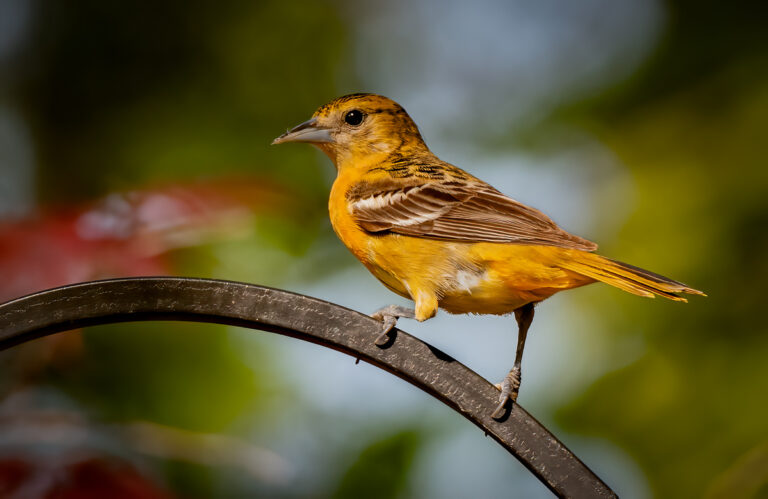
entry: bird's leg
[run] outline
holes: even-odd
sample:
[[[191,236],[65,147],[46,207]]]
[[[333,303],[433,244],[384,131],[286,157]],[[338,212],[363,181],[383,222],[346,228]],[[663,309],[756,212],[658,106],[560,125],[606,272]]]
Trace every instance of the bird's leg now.
[[[375,319],[383,322],[383,326],[382,331],[375,341],[375,345],[384,345],[387,341],[387,335],[395,326],[398,319],[402,317],[409,318],[415,318],[415,309],[393,305],[381,308],[370,316]]]
[[[501,391],[499,398],[499,404],[491,416],[498,419],[504,412],[504,407],[508,399],[514,403],[517,399],[519,389],[521,382],[521,363],[528,330],[532,322],[534,315],[534,304],[530,303],[519,308],[514,311],[516,320],[518,325],[518,340],[515,361],[513,368],[498,387]]]

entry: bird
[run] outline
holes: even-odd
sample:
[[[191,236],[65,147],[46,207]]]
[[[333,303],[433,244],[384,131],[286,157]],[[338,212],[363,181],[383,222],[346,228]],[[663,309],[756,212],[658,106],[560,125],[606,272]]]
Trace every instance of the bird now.
[[[338,170],[329,195],[329,215],[335,233],[355,257],[389,290],[414,302],[413,308],[392,305],[376,310],[371,316],[383,323],[375,344],[386,345],[399,318],[413,318],[421,322],[434,317],[439,308],[453,314],[515,314],[518,336],[513,367],[497,387],[500,392],[492,418],[501,418],[517,400],[522,376],[522,360],[527,334],[534,317],[534,306],[556,293],[600,281],[627,292],[646,297],[660,296],[675,301],[687,301],[683,294],[707,295],[676,280],[596,254],[597,244],[563,230],[543,212],[516,201],[470,173],[438,158],[427,146],[417,126],[402,106],[387,97],[369,93],[358,93],[341,96],[318,108],[311,118],[274,139],[273,144],[295,142],[312,144],[328,156]]]

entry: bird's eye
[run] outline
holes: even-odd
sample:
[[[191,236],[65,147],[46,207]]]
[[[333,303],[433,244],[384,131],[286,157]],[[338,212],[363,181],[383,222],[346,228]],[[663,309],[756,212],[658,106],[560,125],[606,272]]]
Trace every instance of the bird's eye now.
[[[357,126],[362,122],[364,117],[363,113],[359,110],[354,110],[348,111],[344,117],[344,121],[348,124],[353,126]]]

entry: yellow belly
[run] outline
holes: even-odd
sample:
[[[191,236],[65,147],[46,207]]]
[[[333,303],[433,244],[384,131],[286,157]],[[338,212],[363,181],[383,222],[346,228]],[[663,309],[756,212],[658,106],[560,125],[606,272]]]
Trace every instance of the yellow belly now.
[[[365,263],[372,273],[388,287],[402,296],[415,299],[419,292],[434,292],[438,300],[439,307],[451,313],[506,314],[528,303],[542,301],[558,291],[588,284],[591,279],[560,268],[553,264],[557,258],[558,249],[552,247],[491,243],[454,243],[389,234],[375,238],[367,244],[369,260]]]

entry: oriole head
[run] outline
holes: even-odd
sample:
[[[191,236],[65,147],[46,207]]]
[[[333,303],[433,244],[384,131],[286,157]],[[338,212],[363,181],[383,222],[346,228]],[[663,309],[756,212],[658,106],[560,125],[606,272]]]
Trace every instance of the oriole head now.
[[[328,155],[337,165],[346,161],[364,158],[371,155],[387,154],[406,148],[426,148],[422,138],[415,123],[401,106],[389,98],[373,94],[350,94],[336,99],[318,108],[309,120],[295,127],[274,140],[273,145],[288,142],[306,142],[315,145]]]

